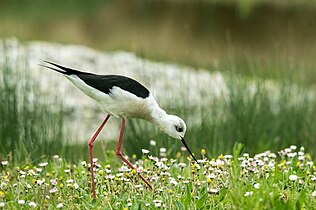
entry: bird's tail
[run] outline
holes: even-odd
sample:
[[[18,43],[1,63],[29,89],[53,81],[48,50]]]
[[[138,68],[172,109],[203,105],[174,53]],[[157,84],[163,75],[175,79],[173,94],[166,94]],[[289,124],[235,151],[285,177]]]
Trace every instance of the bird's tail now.
[[[84,72],[83,72],[73,69],[62,66],[49,61],[44,61],[47,65],[43,64],[45,65],[39,64],[39,65],[46,68],[53,70],[65,75],[70,75],[75,74],[73,75],[82,74],[88,74]],[[49,65],[53,65],[51,66],[47,66]]]

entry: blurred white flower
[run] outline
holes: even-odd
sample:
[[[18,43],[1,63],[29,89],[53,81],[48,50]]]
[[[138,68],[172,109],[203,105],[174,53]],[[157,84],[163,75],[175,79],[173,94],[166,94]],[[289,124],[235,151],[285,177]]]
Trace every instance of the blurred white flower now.
[[[186,163],[178,163],[178,166],[182,168],[186,167]]]
[[[43,162],[45,163],[40,163],[39,165],[40,167],[44,167],[49,164],[48,163],[48,162]]]
[[[160,152],[163,153],[167,152],[166,151],[166,148],[162,148],[164,147],[160,148]]]
[[[297,146],[295,145],[291,145],[290,148],[292,150],[296,150],[297,148]]]
[[[22,205],[25,204],[25,200],[18,200],[18,204]]]
[[[246,197],[248,197],[254,194],[253,193],[251,190],[250,192],[247,192],[243,195]]]
[[[161,207],[161,203],[155,203],[155,206],[156,208]]]
[[[0,163],[4,166],[6,166],[8,163],[8,161],[3,161]]]
[[[134,185],[135,188],[142,188],[144,186],[140,184],[137,185]]]
[[[142,153],[144,154],[148,154],[150,151],[146,149],[142,149]]]
[[[63,207],[63,203],[60,203],[56,205],[57,210],[58,209]]]
[[[219,190],[217,189],[211,188],[207,191],[211,194],[218,194],[219,192]]]
[[[289,148],[285,148],[284,151],[286,153],[290,153],[292,150]]]
[[[45,181],[44,177],[42,180],[37,180],[37,185],[42,185]]]
[[[184,177],[180,175],[179,175],[176,177],[180,180],[182,180]]]
[[[42,172],[43,169],[41,168],[36,168],[36,172]]]
[[[31,201],[31,203],[30,201],[28,205],[31,207],[34,207],[34,209],[37,205],[35,202]]]
[[[294,153],[288,153],[287,156],[291,158],[295,157],[296,155],[297,157],[297,152],[292,152]]]
[[[183,183],[186,184],[190,183],[190,180],[184,180]]]
[[[289,176],[289,179],[292,181],[296,181],[298,178],[298,176],[293,174]]]
[[[57,182],[55,179],[51,179],[50,181],[53,186],[54,186],[58,183]]]
[[[150,140],[150,145],[152,146],[156,146],[156,141],[154,140]]]
[[[256,183],[255,185],[254,183],[254,188],[257,189],[261,188],[260,187],[260,183]]]
[[[52,194],[53,193],[59,192],[57,191],[59,190],[55,187],[54,187],[48,191]]]
[[[200,164],[201,163],[205,163],[206,161],[206,159],[199,159],[196,161]]]
[[[121,177],[125,174],[123,173],[118,173],[114,176],[119,177]],[[137,169],[136,170],[137,172]]]
[[[59,155],[54,155],[53,158],[55,159],[59,159]]]
[[[206,178],[215,179],[216,177],[217,176],[213,173],[212,173],[208,175],[207,174]]]
[[[70,169],[65,169],[64,172],[66,173],[70,173]]]
[[[157,162],[159,161],[159,158],[149,155],[148,157],[149,159],[154,161]]]
[[[178,185],[178,182],[172,177],[171,177],[169,182],[171,183],[169,184]]]
[[[185,146],[184,148],[183,145],[180,149],[182,150],[180,151],[186,151],[187,150]]]
[[[225,155],[224,158],[227,159],[232,159],[234,157],[231,155]]]

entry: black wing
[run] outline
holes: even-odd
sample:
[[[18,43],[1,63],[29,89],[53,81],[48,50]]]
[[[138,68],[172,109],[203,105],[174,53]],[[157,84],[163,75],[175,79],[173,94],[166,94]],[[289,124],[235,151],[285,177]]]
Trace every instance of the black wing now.
[[[141,84],[135,80],[124,76],[116,75],[98,75],[90,73],[84,72],[83,72],[65,67],[54,63],[45,61],[47,63],[59,68],[60,69],[55,69],[55,68],[43,65],[41,65],[45,67],[56,71],[66,75],[76,75],[81,79],[88,85],[103,92],[107,94],[109,94],[111,90],[114,86],[118,87],[135,95],[142,98],[147,98],[149,95],[149,90],[146,88]]]
[[[111,89],[115,86],[132,93],[137,96],[143,98],[147,98],[149,95],[149,91],[142,85],[138,82],[130,78],[124,76],[116,75],[99,75],[81,74],[77,74],[77,76],[81,79],[87,84],[107,94],[109,94]]]

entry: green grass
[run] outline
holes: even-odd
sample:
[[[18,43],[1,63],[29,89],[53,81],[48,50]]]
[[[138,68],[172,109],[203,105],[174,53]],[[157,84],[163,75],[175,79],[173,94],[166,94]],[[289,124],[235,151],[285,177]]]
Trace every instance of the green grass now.
[[[226,82],[228,85],[228,92],[230,93],[227,97],[215,99],[213,103],[206,106],[202,106],[190,107],[190,101],[178,102],[182,104],[187,104],[187,106],[167,108],[168,112],[181,116],[187,123],[187,128],[186,138],[189,146],[196,152],[202,147],[208,150],[212,156],[216,156],[222,153],[228,153],[236,140],[242,142],[246,147],[247,151],[253,154],[263,150],[272,149],[270,148],[280,149],[292,144],[299,145],[308,145],[314,155],[315,148],[316,124],[314,123],[316,119],[316,108],[315,100],[311,99],[309,89],[304,87],[296,87],[293,83],[288,80],[280,81],[266,81],[259,79],[248,79],[234,74],[226,76]],[[148,123],[138,120],[129,120],[126,129],[124,143],[128,154],[135,154],[140,155],[140,148],[148,148],[150,139],[155,139],[159,147],[168,147],[170,154],[174,155],[182,143],[168,137],[160,131]],[[155,155],[159,154],[159,150],[153,150]]]
[[[162,107],[170,113],[181,116],[187,123],[187,130],[186,137],[188,144],[196,154],[202,147],[208,150],[210,156],[216,156],[222,153],[229,153],[236,140],[242,142],[250,154],[254,154],[260,151],[273,148],[280,149],[288,145],[309,145],[312,155],[316,150],[315,146],[316,130],[316,101],[311,99],[310,92],[314,90],[308,85],[301,86],[291,81],[291,77],[285,77],[284,79],[264,80],[257,77],[245,77],[238,74],[226,73],[225,80],[229,94],[222,98],[215,98],[211,104],[192,106],[189,100],[190,96],[180,101],[172,101],[173,107]],[[0,95],[1,103],[0,112],[2,120],[0,124],[0,158],[5,159],[9,156],[19,161],[29,158],[35,161],[42,155],[51,156],[55,154],[63,155],[67,160],[75,161],[79,158],[88,158],[87,144],[67,145],[67,140],[74,137],[68,135],[68,128],[64,119],[68,116],[62,109],[61,99],[55,95],[43,96],[36,81],[25,74],[27,66],[26,58],[21,58],[14,66],[5,63],[1,68],[2,81],[0,85]],[[123,146],[128,155],[136,154],[140,158],[142,148],[148,148],[150,139],[156,140],[158,147],[168,147],[168,155],[174,156],[181,146],[181,142],[172,139],[149,123],[138,119],[128,119],[126,127],[126,131],[124,135]],[[101,139],[96,142],[96,155],[104,161],[106,157],[107,150],[114,150],[117,142],[105,143]],[[151,152],[157,156],[160,150],[156,149]],[[230,68],[239,68],[237,64],[231,64]],[[258,69],[258,65],[254,65],[252,69]],[[182,103],[181,107],[175,106]],[[247,64],[251,66],[252,61]]]
[[[313,209],[316,204],[316,193],[315,188],[316,170],[310,155],[306,153],[304,148],[297,148],[293,146],[275,153],[271,152],[264,152],[251,157],[247,153],[241,154],[242,145],[236,144],[233,151],[233,155],[222,155],[211,159],[205,158],[209,151],[201,151],[203,161],[198,164],[190,163],[186,152],[181,152],[176,156],[168,158],[154,158],[150,154],[145,154],[138,160],[130,158],[132,162],[137,164],[138,169],[155,186],[155,193],[146,187],[138,177],[136,172],[129,169],[117,162],[114,153],[110,154],[107,162],[98,162],[95,167],[96,178],[97,200],[92,199],[90,186],[91,182],[87,163],[82,160],[72,164],[59,157],[55,157],[50,161],[43,159],[41,164],[34,165],[26,162],[17,164],[10,162],[1,162],[0,183],[0,205],[7,209],[29,208],[33,201],[38,208],[45,208],[54,209],[59,206],[69,209],[159,209],[163,208],[172,209],[296,209]]]
[[[183,106],[163,107],[169,112],[181,116],[188,124],[186,140],[198,159],[205,159],[199,165],[191,164],[186,151],[181,151],[181,143],[168,137],[152,125],[140,120],[128,120],[123,143],[123,150],[153,184],[156,189],[155,193],[146,188],[133,171],[124,169],[114,154],[116,141],[104,144],[100,138],[97,142],[95,156],[101,160],[96,170],[98,200],[92,200],[90,192],[90,178],[87,163],[79,160],[87,160],[87,145],[70,145],[64,144],[70,136],[65,133],[65,117],[60,100],[56,95],[46,98],[42,95],[37,83],[22,72],[28,67],[27,61],[22,58],[12,66],[8,61],[1,68],[0,99],[0,204],[8,208],[28,208],[34,201],[38,207],[53,208],[62,205],[68,208],[142,209],[146,208],[191,209],[272,209],[307,209],[315,206],[315,167],[310,156],[315,156],[316,118],[315,110],[316,102],[310,96],[311,87],[293,82],[289,77],[267,81],[256,77],[245,77],[238,74],[224,74],[229,94],[225,97],[217,99],[206,106],[198,105],[193,108],[187,98],[177,103]],[[239,144],[234,146],[236,141],[242,142],[245,149],[254,159],[245,154],[238,158],[243,147]],[[147,147],[151,155],[158,156],[158,160],[141,153]],[[276,152],[290,145],[296,145],[298,149],[293,148]],[[160,157],[161,147],[168,148],[167,152]],[[259,153],[272,148],[275,153]],[[301,146],[306,147],[311,155],[305,153]],[[149,143],[151,139],[155,139],[155,147]],[[233,153],[233,157],[220,155]],[[19,200],[24,200],[26,204],[18,204]],[[179,163],[186,163],[183,169]],[[38,163],[48,162],[46,166]],[[63,157],[51,157],[56,154]]]
[[[299,5],[299,1],[275,2],[262,0],[258,3],[240,0],[236,4],[216,3],[190,3],[180,4],[171,2],[123,5],[109,1],[105,3],[98,0],[91,2],[70,0],[57,2],[49,0],[32,3],[25,1],[5,1],[0,8],[1,37],[16,36],[25,40],[35,39],[84,44],[107,50],[127,50],[152,59],[179,63],[225,73],[230,94],[224,99],[219,99],[208,105],[192,107],[187,99],[180,100],[181,107],[163,107],[169,112],[181,116],[188,124],[186,138],[188,144],[198,158],[206,160],[198,165],[190,163],[187,152],[181,150],[181,143],[168,137],[149,123],[138,120],[128,120],[122,148],[133,163],[143,167],[142,172],[152,183],[156,189],[155,194],[146,187],[132,170],[120,171],[121,164],[115,156],[116,141],[104,144],[100,138],[95,145],[95,156],[101,160],[96,170],[97,201],[91,198],[91,183],[87,163],[79,160],[88,160],[87,145],[71,145],[63,144],[70,138],[63,128],[67,127],[61,99],[53,94],[48,97],[42,95],[37,83],[23,73],[28,67],[26,59],[22,58],[13,66],[5,63],[0,70],[0,209],[28,209],[30,202],[35,202],[38,208],[55,208],[61,205],[73,209],[154,209],[158,208],[179,209],[315,209],[315,167],[312,163],[316,154],[316,101],[309,98],[309,91],[314,90],[315,77],[314,44],[314,3]],[[149,149],[151,155],[159,157],[158,163],[140,152],[143,147]],[[242,147],[237,144],[233,150],[236,141],[243,142],[244,148],[254,159],[240,153]],[[162,146],[167,149],[165,162],[161,159],[159,150]],[[290,145],[297,145],[298,149],[287,149],[287,154],[281,149]],[[273,86],[267,89],[265,79],[272,79]],[[276,153],[255,154],[269,149]],[[149,145],[151,138],[155,140],[156,146]],[[255,88],[255,92],[249,93],[249,85]],[[305,146],[311,156],[299,148]],[[24,200],[26,204],[18,204],[18,200]],[[220,154],[233,154],[232,158]],[[187,164],[182,169],[178,163]],[[53,157],[56,153],[63,158]],[[38,164],[48,162],[46,166]]]
[[[4,55],[5,62],[0,67],[0,114],[1,118],[0,127],[0,159],[8,159],[11,161],[19,161],[29,159],[36,162],[42,155],[51,156],[57,153],[61,152],[62,142],[68,140],[63,131],[64,119],[62,109],[62,104],[55,94],[48,98],[43,95],[39,89],[37,82],[33,80],[21,70],[27,68],[27,64],[24,59],[19,60],[16,64],[9,63],[9,58]]]

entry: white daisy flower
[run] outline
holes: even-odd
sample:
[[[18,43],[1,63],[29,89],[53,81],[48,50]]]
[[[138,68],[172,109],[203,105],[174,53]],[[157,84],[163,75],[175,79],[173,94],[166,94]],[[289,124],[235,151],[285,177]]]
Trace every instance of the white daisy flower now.
[[[31,203],[30,201],[28,205],[31,207],[35,208],[37,205],[35,202],[31,201]]]
[[[56,205],[57,210],[58,209],[63,207],[63,203],[60,203]]]
[[[21,205],[25,204],[25,200],[18,200],[18,204]]]
[[[254,186],[255,189],[259,189],[260,187],[260,183],[255,183]]]
[[[8,161],[3,161],[0,163],[4,166],[6,166],[8,163]]]
[[[150,151],[146,149],[142,149],[142,153],[144,154],[148,154]]]
[[[156,141],[154,140],[150,140],[150,145],[152,146],[156,146]]]
[[[250,192],[247,192],[243,195],[246,197],[248,197],[254,194],[253,193],[251,190]]]
[[[40,163],[39,165],[40,167],[44,167],[48,165],[48,162],[43,162],[45,163]]]
[[[298,178],[298,176],[294,174],[291,174],[289,177],[290,180],[292,181],[296,181]]]

